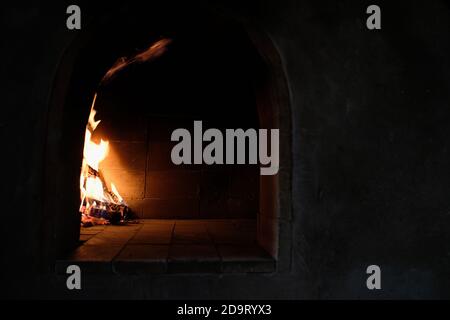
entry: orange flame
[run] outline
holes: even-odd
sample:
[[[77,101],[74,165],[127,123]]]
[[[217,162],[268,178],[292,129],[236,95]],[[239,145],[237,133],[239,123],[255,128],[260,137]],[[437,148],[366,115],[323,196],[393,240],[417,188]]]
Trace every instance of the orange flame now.
[[[100,143],[95,143],[92,139],[92,135],[102,120],[95,120],[96,113],[95,106],[97,96],[97,92],[93,99],[87,125],[86,127],[83,154],[83,159],[80,177],[80,193],[81,199],[80,212],[89,214],[90,208],[105,207],[105,203],[120,204],[124,204],[124,200],[119,193],[115,185],[111,183],[110,193],[105,187],[99,171],[100,163],[107,157],[109,149],[109,142],[101,139]],[[128,66],[133,64],[146,62],[158,57],[165,52],[167,45],[172,41],[169,39],[163,39],[153,44],[145,50],[129,58],[123,57],[119,58],[116,62],[106,73],[100,83],[101,85],[108,81],[117,73]]]
[[[122,198],[114,184],[115,183],[111,183],[111,190],[113,193],[117,198],[119,202],[123,202],[123,198]]]
[[[101,140],[99,144],[95,143],[92,139],[92,134],[101,121],[95,119],[96,112],[95,105],[97,95],[95,93],[85,132],[85,137],[83,155],[83,160],[80,178],[81,204],[80,209],[82,212],[83,203],[87,198],[93,200],[104,201],[106,202],[111,200],[105,193],[105,189],[102,181],[98,176],[90,174],[90,169],[92,169],[98,173],[100,164],[107,156],[109,149],[109,142],[107,141]],[[123,200],[117,192],[117,198]],[[87,201],[87,206],[90,204]]]

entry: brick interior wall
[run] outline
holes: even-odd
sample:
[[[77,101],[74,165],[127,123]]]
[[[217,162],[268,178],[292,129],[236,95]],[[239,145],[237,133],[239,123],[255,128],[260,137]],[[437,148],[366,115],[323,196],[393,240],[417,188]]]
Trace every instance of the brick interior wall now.
[[[175,143],[170,141],[170,137],[173,130],[180,127],[187,128],[192,132],[193,120],[164,117],[149,117],[103,114],[102,121],[95,132],[94,139],[99,140],[100,138],[110,141],[110,150],[108,156],[100,165],[100,169],[107,183],[114,183],[135,214],[142,218],[254,218],[258,210],[259,196],[259,167],[246,165],[211,165],[185,165],[177,166],[172,163],[170,157],[171,150]]]

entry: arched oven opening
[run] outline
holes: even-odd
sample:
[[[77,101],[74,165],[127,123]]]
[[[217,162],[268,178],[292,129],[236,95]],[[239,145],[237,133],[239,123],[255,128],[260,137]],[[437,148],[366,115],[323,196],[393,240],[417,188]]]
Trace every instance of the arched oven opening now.
[[[172,135],[175,130],[182,128],[190,132],[193,141],[200,122],[203,131],[213,127],[225,133],[227,129],[280,129],[281,140],[289,134],[290,127],[279,107],[287,101],[280,71],[275,50],[268,39],[237,22],[215,16],[214,20],[200,16],[195,19],[156,19],[149,23],[133,14],[134,19],[113,26],[102,20],[77,38],[60,64],[53,94],[49,120],[46,198],[46,212],[50,222],[44,228],[45,249],[54,253],[61,271],[70,263],[84,264],[90,271],[129,273],[151,272],[162,273],[207,272],[275,272],[279,255],[280,210],[287,201],[280,201],[280,187],[288,185],[289,158],[276,176],[262,176],[258,164],[217,164],[195,163],[193,145],[191,164],[174,164],[171,154],[175,145]],[[279,158],[289,156],[285,142],[281,142]],[[287,244],[281,251],[289,251]],[[280,175],[287,178],[280,182]]]

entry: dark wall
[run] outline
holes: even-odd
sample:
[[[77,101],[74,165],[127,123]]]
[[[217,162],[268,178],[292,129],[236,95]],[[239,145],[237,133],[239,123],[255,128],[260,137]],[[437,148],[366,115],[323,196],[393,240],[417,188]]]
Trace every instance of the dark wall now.
[[[1,252],[2,295],[6,297],[73,297],[182,298],[186,297],[249,298],[430,298],[449,297],[449,252],[450,156],[449,95],[450,91],[449,38],[450,8],[442,1],[378,2],[382,9],[382,31],[368,31],[365,26],[367,2],[267,1],[243,5],[237,2],[218,3],[217,8],[255,24],[267,32],[280,52],[284,65],[291,95],[293,168],[292,175],[292,234],[282,235],[292,240],[292,271],[274,275],[229,275],[218,278],[212,275],[126,278],[101,276],[84,278],[85,284],[81,294],[65,291],[65,278],[39,272],[40,240],[45,236],[43,227],[46,217],[42,209],[48,105],[59,60],[77,33],[65,29],[65,4],[4,4],[1,12],[2,48],[1,52],[2,114],[0,125],[3,139],[3,157],[6,161],[4,203],[2,229],[5,242]],[[370,264],[379,264],[382,270],[382,290],[375,292],[367,291],[365,268]],[[85,24],[114,4],[100,6],[81,1]],[[145,9],[150,18],[160,10],[180,11],[188,9],[171,4],[163,9],[152,3]],[[50,139],[58,139],[57,133],[50,133]]]

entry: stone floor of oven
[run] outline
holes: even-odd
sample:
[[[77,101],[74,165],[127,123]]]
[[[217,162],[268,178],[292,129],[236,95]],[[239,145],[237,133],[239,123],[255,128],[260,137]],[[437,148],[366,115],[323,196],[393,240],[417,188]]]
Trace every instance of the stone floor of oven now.
[[[264,251],[258,244],[256,238],[256,221],[249,219],[221,220],[164,220],[146,219],[134,224],[120,225],[96,226],[88,228],[81,228],[80,245],[75,251],[66,258],[57,261],[56,267],[57,273],[65,273],[67,266],[71,264],[78,264],[84,272],[95,273],[139,274],[152,273],[249,273],[260,272],[269,273],[275,271],[275,260]]]

